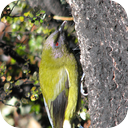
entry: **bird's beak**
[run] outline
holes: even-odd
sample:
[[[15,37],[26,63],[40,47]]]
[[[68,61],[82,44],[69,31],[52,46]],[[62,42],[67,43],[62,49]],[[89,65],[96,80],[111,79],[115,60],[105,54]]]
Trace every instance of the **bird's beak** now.
[[[60,34],[63,30],[64,28],[64,27],[67,22],[68,21],[64,21],[61,25],[59,29]]]

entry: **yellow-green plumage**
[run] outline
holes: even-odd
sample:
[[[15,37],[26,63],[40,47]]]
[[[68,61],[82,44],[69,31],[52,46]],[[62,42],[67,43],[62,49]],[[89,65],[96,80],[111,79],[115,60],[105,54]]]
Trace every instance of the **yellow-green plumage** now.
[[[44,44],[43,46],[43,50],[41,60],[39,71],[40,84],[45,102],[47,111],[51,125],[55,128],[63,128],[64,122],[65,120],[70,122],[71,124],[71,119],[72,119],[76,111],[78,100],[78,95],[79,89],[78,82],[78,78],[77,63],[73,54],[69,52],[65,43],[63,36],[62,30],[59,29],[52,34],[48,38]],[[63,24],[61,29],[63,29]],[[56,47],[56,43],[58,43],[57,45]]]

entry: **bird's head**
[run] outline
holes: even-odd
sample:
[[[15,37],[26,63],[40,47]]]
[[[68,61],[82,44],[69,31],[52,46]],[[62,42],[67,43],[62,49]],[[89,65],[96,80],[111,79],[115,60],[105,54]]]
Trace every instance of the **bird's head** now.
[[[64,31],[64,27],[66,23],[66,21],[64,21],[60,27],[59,29],[54,32],[49,36],[44,44],[44,48],[42,49],[46,52],[47,50],[51,56],[52,55],[53,58],[58,59],[56,58],[61,58],[64,54],[66,51],[65,52],[66,48],[65,38]]]

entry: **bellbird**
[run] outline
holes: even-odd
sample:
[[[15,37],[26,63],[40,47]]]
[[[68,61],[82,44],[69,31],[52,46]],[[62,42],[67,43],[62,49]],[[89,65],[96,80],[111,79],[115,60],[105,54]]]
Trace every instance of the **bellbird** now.
[[[66,21],[64,21],[58,30],[57,30],[50,35],[45,42],[43,46],[43,48],[41,60],[39,70],[39,74],[40,84],[44,100],[44,102],[49,120],[51,124],[52,128],[72,128],[72,121],[73,117],[74,117],[79,105],[79,95],[80,97],[79,90],[79,84],[78,65],[74,55],[70,51],[67,44],[68,44],[65,39],[64,31],[63,31]]]

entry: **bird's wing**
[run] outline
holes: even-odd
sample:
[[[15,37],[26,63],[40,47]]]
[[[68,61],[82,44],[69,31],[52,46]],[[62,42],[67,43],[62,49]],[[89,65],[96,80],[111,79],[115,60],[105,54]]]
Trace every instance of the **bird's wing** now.
[[[54,74],[49,74],[48,77],[49,77],[48,82],[44,81],[49,85],[44,85],[43,90],[45,92],[44,89],[46,89],[50,84],[50,88],[46,90],[50,92],[45,93],[43,93],[45,105],[50,122],[53,128],[56,127],[54,128],[59,128],[63,127],[63,123],[64,119],[65,111],[67,105],[68,99],[69,86],[69,82],[68,75],[65,69],[63,67],[62,69],[56,70],[55,69]],[[54,95],[50,97],[49,94],[49,93],[51,93]],[[48,69],[47,72],[48,74]]]

